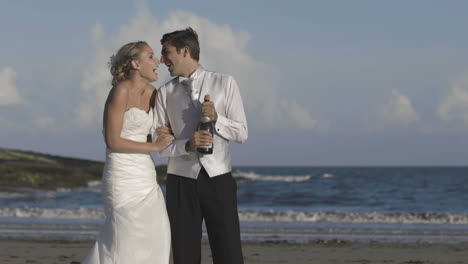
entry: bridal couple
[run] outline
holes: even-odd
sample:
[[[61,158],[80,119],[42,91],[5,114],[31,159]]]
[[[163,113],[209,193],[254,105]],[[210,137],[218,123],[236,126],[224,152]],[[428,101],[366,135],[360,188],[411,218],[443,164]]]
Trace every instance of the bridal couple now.
[[[142,41],[125,44],[111,60],[112,87],[105,105],[104,116],[104,132],[107,149],[102,182],[105,213],[106,218],[96,242],[83,263],[90,264],[169,264],[171,245],[175,264],[201,263],[202,222],[205,221],[214,263],[243,263],[236,195],[236,183],[231,174],[231,158],[228,141],[244,142],[247,138],[247,124],[239,89],[234,78],[228,75],[205,70],[199,63],[199,45],[197,33],[190,28],[165,34],[162,38],[161,63],[165,64],[174,78],[157,90],[150,83],[158,79],[157,70],[160,63],[149,45]],[[166,192],[167,207],[160,188],[156,181],[156,170],[149,152],[156,152],[163,157],[169,157]],[[214,134],[197,131],[197,126],[202,116],[206,116],[216,123]],[[196,152],[198,146],[209,146],[213,144],[213,154],[206,155]],[[151,141],[147,134],[153,135]]]

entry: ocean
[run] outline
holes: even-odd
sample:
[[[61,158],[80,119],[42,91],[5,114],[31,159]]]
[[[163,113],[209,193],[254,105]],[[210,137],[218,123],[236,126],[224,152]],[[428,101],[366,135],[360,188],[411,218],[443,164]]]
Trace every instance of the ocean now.
[[[403,243],[407,242],[434,243],[455,243],[468,241],[468,167],[235,167],[232,172],[238,183],[238,200],[242,237],[242,241],[285,241],[297,243],[325,240],[370,241]],[[103,221],[101,190],[101,182],[89,182],[87,188],[61,189],[50,191],[22,188],[18,189],[6,188],[0,189],[0,238],[14,238],[56,240],[91,240],[95,238]],[[166,186],[161,186],[164,192]]]

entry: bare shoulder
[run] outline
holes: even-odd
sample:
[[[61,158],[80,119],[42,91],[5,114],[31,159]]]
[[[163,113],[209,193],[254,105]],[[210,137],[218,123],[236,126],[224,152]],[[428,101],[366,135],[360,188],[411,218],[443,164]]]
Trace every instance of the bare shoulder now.
[[[108,100],[107,98],[106,104],[116,104],[122,103],[127,101],[129,90],[129,83],[125,81],[123,81],[113,87],[109,93]]]
[[[130,86],[130,82],[126,80],[126,81],[119,82],[113,89],[115,94],[118,95],[128,95],[129,91],[131,87]]]

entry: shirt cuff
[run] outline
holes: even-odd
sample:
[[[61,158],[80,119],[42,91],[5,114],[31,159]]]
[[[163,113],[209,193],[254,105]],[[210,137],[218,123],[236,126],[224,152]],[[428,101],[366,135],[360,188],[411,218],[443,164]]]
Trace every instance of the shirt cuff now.
[[[222,136],[224,135],[225,128],[230,126],[230,125],[232,121],[227,118],[223,116],[218,114],[217,119],[217,120],[215,123],[215,129],[218,134]]]

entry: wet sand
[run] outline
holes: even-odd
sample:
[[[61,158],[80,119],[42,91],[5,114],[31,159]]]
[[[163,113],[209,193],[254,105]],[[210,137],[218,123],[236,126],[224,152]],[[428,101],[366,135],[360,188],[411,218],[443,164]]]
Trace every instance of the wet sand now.
[[[333,263],[403,263],[407,264],[446,263],[452,263],[457,264],[468,263],[468,243],[456,244],[429,244],[355,243],[340,241],[316,241],[308,244],[293,244],[282,242],[261,242],[255,243],[247,242],[243,243],[245,263],[253,264],[268,263],[293,263],[297,264],[310,263],[318,263],[322,264]],[[0,263],[5,264],[34,263],[55,264],[70,263],[74,261],[78,262],[83,259],[94,242],[90,241],[42,241],[20,240],[10,240],[2,239],[0,243]],[[212,263],[208,244],[203,242],[202,255],[202,263]]]

